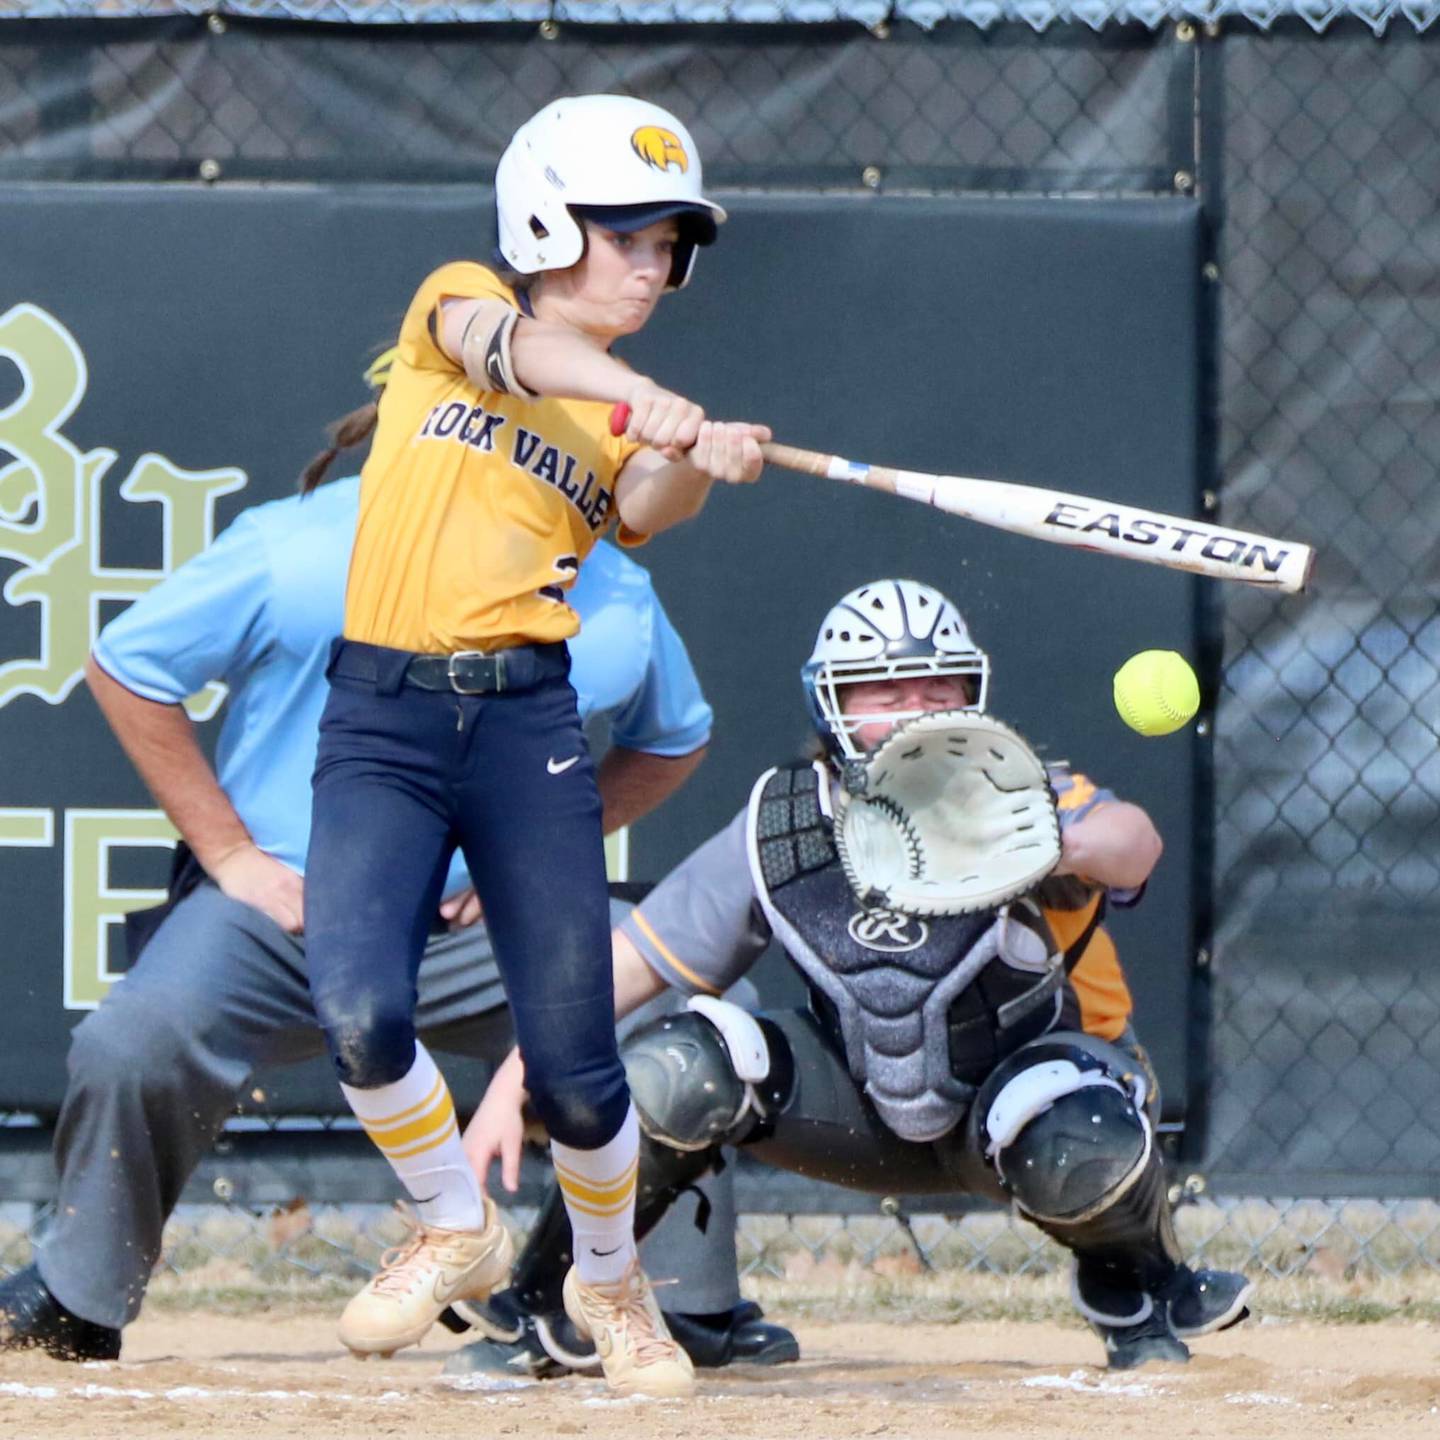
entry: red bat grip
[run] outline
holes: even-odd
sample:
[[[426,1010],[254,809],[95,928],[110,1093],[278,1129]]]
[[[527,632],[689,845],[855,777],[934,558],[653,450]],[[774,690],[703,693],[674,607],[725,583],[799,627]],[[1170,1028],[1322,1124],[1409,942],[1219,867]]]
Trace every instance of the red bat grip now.
[[[612,407],[609,423],[610,433],[616,437],[623,435],[628,427],[631,414],[631,408],[627,402],[618,402]]]

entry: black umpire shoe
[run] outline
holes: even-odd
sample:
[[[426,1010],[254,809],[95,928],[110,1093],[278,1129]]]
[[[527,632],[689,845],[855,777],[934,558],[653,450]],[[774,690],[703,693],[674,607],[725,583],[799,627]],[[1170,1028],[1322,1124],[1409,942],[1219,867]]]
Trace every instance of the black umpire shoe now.
[[[1244,1274],[1208,1269],[1193,1270],[1183,1265],[1175,1281],[1167,1289],[1170,1324],[1177,1336],[1188,1339],[1224,1330],[1245,1320],[1249,1316],[1248,1302],[1254,1290],[1254,1284]]]
[[[743,1301],[728,1311],[704,1315],[664,1312],[672,1336],[686,1351],[697,1368],[721,1368],[733,1364],[775,1365],[797,1361],[800,1354],[797,1338],[788,1329],[765,1321],[760,1307],[753,1302]]]
[[[45,1286],[36,1267],[31,1264],[0,1282],[0,1350],[37,1349],[56,1359],[75,1362],[118,1359],[121,1347],[121,1330],[93,1323],[75,1315],[64,1307]]]

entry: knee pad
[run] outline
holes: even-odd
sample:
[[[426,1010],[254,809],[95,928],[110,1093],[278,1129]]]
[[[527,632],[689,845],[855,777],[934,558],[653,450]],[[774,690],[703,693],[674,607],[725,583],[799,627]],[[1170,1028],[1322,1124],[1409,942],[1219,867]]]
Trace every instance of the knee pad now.
[[[709,997],[694,997],[687,1011],[653,1021],[631,1034],[620,1051],[642,1131],[661,1144],[677,1150],[701,1150],[740,1139],[788,1093],[788,1086],[777,1086],[771,1048],[763,1022],[729,1002]]]
[[[1152,1154],[1152,1132],[1143,1108],[1146,1081],[1138,1071],[1123,1070],[1113,1060],[1086,1047],[1077,1035],[1075,1043],[1051,1038],[1031,1043],[1007,1058],[985,1082],[976,1100],[984,1149],[1007,1193],[1024,1213],[1045,1224],[1077,1225],[1113,1207],[1142,1176]]]

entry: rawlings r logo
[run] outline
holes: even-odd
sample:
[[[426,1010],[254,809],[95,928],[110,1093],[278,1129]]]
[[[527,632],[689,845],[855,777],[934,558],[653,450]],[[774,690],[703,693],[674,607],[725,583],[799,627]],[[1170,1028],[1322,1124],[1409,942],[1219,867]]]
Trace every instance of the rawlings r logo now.
[[[886,909],[871,909],[856,912],[849,921],[847,928],[852,939],[864,948],[885,953],[905,953],[916,949],[925,944],[929,936],[928,927],[923,919]]]
[[[674,166],[682,173],[688,172],[689,164],[688,157],[682,144],[673,131],[649,124],[634,131],[631,138],[632,148],[638,157],[652,168],[664,171]]]

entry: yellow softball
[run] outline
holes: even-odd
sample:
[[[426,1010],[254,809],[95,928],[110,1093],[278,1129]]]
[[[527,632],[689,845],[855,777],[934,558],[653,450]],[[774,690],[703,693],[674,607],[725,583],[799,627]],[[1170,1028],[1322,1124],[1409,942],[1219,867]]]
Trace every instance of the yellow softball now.
[[[1115,673],[1113,685],[1114,700],[1119,716],[1134,730],[1145,736],[1159,736],[1169,734],[1181,728],[1196,714],[1200,701],[1198,681],[1192,668],[1179,653],[1166,650],[1147,650],[1134,655]]]

